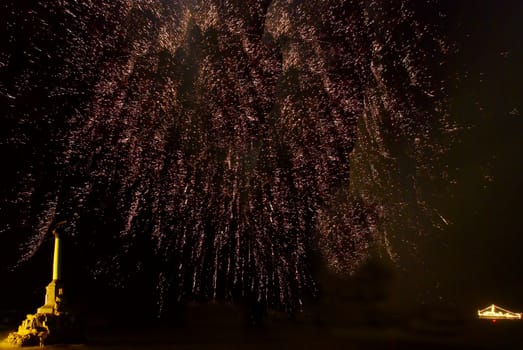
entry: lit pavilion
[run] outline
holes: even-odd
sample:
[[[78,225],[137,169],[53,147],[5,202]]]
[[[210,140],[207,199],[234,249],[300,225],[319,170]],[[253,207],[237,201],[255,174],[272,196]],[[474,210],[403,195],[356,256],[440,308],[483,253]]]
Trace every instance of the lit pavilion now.
[[[482,319],[490,319],[494,320],[499,319],[505,319],[516,320],[522,318],[522,313],[518,313],[510,311],[501,307],[500,307],[493,304],[483,309],[478,310],[478,317]]]

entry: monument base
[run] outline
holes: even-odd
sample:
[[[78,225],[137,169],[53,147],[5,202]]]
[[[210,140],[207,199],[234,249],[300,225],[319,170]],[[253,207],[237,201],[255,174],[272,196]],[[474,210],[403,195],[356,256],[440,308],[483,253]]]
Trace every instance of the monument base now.
[[[58,281],[52,281],[46,288],[46,292],[45,301],[44,305],[37,309],[37,314],[54,314],[58,315],[61,311],[61,305],[63,294],[62,284]]]

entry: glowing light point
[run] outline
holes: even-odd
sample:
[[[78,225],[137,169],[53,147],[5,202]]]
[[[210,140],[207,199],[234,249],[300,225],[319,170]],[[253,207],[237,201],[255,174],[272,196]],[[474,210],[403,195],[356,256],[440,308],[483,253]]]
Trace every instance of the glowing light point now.
[[[495,303],[483,309],[478,310],[478,317],[481,319],[491,319],[494,324],[496,320],[501,319],[517,320],[522,318],[522,313],[516,313],[495,305]]]

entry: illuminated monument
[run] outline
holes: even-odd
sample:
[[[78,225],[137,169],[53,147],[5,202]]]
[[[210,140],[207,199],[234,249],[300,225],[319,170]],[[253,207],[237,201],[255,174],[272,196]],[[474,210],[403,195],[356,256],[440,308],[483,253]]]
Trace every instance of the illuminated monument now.
[[[52,314],[59,315],[61,311],[61,304],[63,296],[63,291],[61,283],[61,240],[57,228],[66,222],[60,222],[53,231],[55,239],[54,245],[53,268],[52,280],[46,288],[45,304],[36,310],[38,314]]]
[[[44,305],[37,309],[36,314],[28,314],[16,332],[11,332],[6,340],[9,344],[20,346],[32,346],[40,344],[41,346],[47,343],[61,343],[78,342],[81,338],[81,333],[76,319],[73,314],[69,312],[63,302],[63,290],[61,280],[61,240],[58,229],[65,224],[65,220],[56,225],[53,231],[54,237],[54,250],[52,280],[46,288],[45,302]]]

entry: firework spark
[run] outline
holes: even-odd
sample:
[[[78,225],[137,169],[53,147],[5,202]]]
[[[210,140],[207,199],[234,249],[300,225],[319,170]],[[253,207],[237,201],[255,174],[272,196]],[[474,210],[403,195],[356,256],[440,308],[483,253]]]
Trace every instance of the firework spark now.
[[[426,205],[420,177],[427,178],[434,174],[435,158],[444,151],[439,139],[442,128],[449,125],[444,114],[445,92],[435,77],[447,50],[437,25],[424,20],[422,14],[437,10],[438,3],[404,0],[388,6],[379,1],[200,1],[120,0],[40,2],[29,8],[17,1],[4,2],[9,43],[0,57],[3,81],[0,87],[6,113],[1,138],[2,151],[11,153],[8,188],[4,189],[0,216],[14,245],[24,243],[23,259],[28,259],[38,249],[51,222],[66,217],[70,225],[70,234],[92,251],[92,273],[114,275],[116,283],[124,282],[133,268],[154,259],[160,301],[170,298],[235,298],[251,294],[261,303],[289,311],[299,309],[307,295],[316,294],[316,285],[310,271],[311,253],[319,246],[332,270],[348,272],[366,255],[373,240],[389,242],[386,226],[410,206],[418,208],[405,225],[416,227],[422,219],[441,216]],[[113,242],[102,248],[95,243],[103,240]]]

